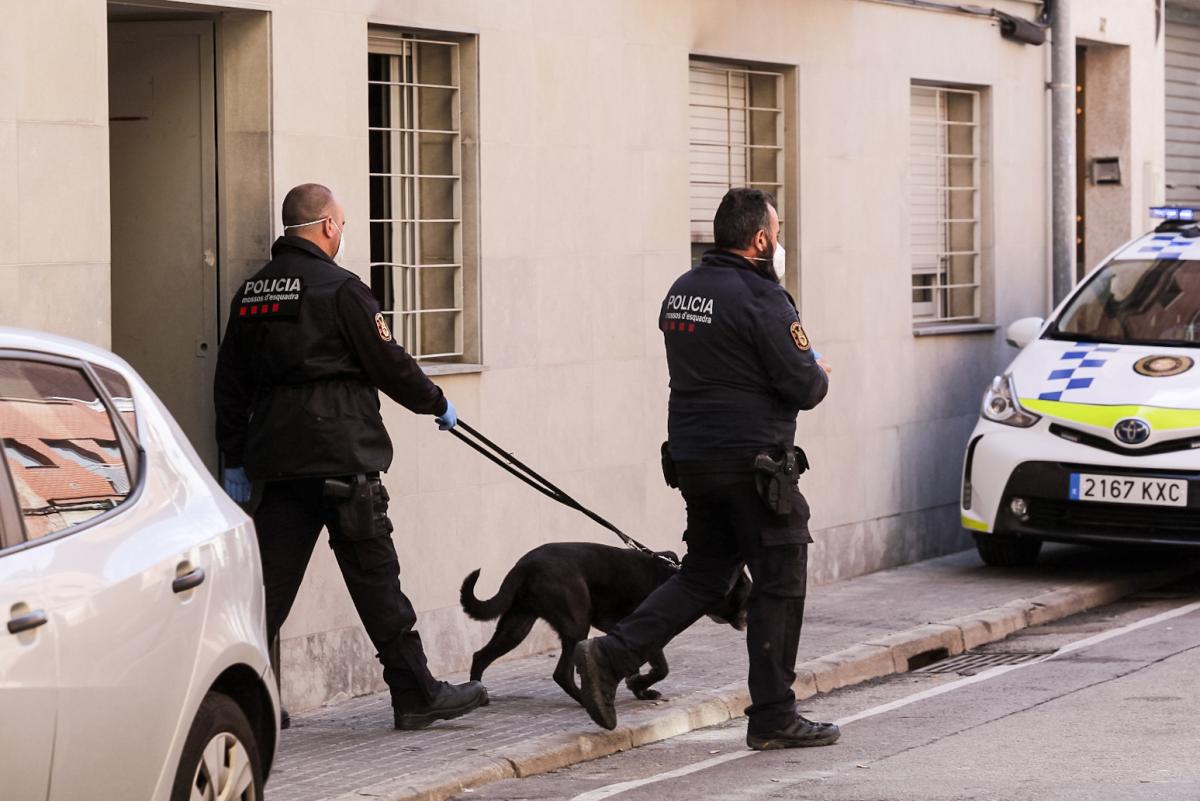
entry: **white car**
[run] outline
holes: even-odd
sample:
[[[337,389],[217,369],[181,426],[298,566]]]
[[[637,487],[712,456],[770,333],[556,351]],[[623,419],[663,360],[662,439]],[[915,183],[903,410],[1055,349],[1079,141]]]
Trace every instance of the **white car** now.
[[[1158,207],[1151,214],[1165,221],[1154,231],[1123,246],[1091,273],[1046,321],[1034,317],[1016,321],[1008,330],[1008,343],[1023,348],[1004,374],[995,378],[984,398],[982,414],[966,448],[960,506],[962,527],[972,532],[982,559],[992,565],[1032,564],[1044,540],[1093,543],[1114,542],[1200,547],[1200,368],[1200,224],[1200,209]]]
[[[0,796],[4,801],[260,799],[278,739],[278,698],[266,642],[260,561],[251,520],[217,486],[168,412],[127,363],[100,348],[40,333],[0,328],[0,429],[5,457],[0,463],[0,748]]]

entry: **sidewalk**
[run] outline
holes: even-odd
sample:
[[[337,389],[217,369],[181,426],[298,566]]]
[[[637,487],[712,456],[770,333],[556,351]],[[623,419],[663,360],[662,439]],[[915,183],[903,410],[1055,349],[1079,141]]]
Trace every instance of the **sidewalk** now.
[[[639,702],[623,686],[617,691],[620,724],[614,732],[604,732],[550,679],[557,652],[496,664],[484,675],[492,704],[463,718],[416,732],[393,732],[387,694],[352,699],[292,718],[292,728],[284,733],[266,794],[267,801],[444,799],[478,784],[551,770],[737,717],[748,702],[744,688],[746,659],[743,633],[703,620],[675,640],[666,651],[672,674],[657,686],[666,698],[657,702]],[[973,551],[811,588],[799,656],[797,694],[801,698],[906,669],[908,658],[945,649],[949,655],[1001,638],[1016,630],[1074,614],[1196,570],[1200,564],[1170,553],[1144,554],[1048,546],[1035,568],[1008,570],[983,568]],[[820,719],[820,697],[801,705]],[[445,678],[461,682],[466,675]]]

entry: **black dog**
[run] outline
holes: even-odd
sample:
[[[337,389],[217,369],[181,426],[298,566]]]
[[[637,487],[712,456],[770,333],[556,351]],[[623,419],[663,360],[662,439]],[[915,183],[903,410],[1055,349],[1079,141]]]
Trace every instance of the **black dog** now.
[[[490,664],[519,645],[529,633],[537,617],[546,620],[560,637],[563,649],[553,674],[556,683],[579,703],[581,695],[575,682],[572,659],[575,645],[588,637],[590,626],[606,632],[635,610],[653,590],[677,572],[675,565],[658,556],[627,548],[588,543],[555,543],[541,546],[525,554],[507,574],[496,596],[483,602],[475,597],[474,588],[481,571],[477,569],[465,578],[461,588],[461,605],[470,617],[480,621],[501,618],[490,641],[473,656],[470,679],[477,682]],[[709,613],[709,617],[743,631],[746,623],[746,605],[752,584],[743,570],[725,597]],[[648,657],[650,671],[627,677],[626,684],[639,700],[655,700],[661,695],[649,687],[667,676],[669,668],[660,650]]]

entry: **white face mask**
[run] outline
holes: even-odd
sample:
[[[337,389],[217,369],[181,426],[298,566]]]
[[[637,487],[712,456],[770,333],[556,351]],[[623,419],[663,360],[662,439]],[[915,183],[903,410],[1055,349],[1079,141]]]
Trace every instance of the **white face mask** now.
[[[777,281],[782,282],[785,273],[786,261],[786,255],[785,250],[781,243],[777,242],[771,259],[759,257],[748,257],[754,261],[763,262],[770,261],[774,275]]]
[[[284,231],[294,228],[300,228],[318,224],[328,220],[337,226],[337,223],[330,217],[324,217],[319,219],[303,223],[284,226]],[[339,227],[340,238],[338,247],[331,259],[336,262],[343,252],[345,242],[344,225]]]
[[[337,262],[344,251],[345,241],[344,225],[340,229],[339,245],[332,257],[333,261]]]

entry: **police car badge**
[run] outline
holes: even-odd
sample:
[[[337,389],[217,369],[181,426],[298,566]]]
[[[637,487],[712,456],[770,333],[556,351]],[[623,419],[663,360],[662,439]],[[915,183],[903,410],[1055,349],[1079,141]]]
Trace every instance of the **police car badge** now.
[[[800,322],[796,321],[791,324],[790,331],[792,338],[798,348],[803,351],[808,351],[811,347],[809,339],[803,329]]]
[[[374,320],[378,333],[381,339],[386,342],[392,340],[392,334],[383,314],[380,312],[375,315]]]
[[[1190,357],[1169,355],[1152,355],[1140,359],[1134,366],[1134,370],[1141,375],[1149,377],[1168,377],[1178,375],[1188,371],[1195,364]]]

